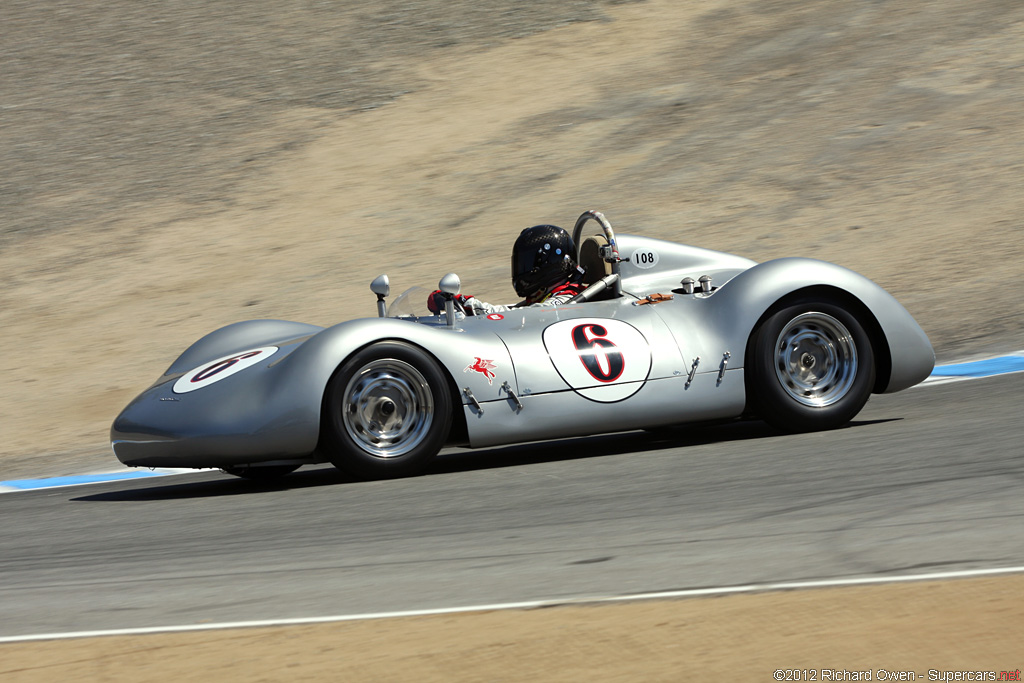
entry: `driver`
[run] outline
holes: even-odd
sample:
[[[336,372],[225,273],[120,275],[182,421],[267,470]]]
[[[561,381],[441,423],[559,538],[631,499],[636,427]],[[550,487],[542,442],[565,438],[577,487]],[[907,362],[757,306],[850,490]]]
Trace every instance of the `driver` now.
[[[525,300],[515,305],[496,305],[483,302],[469,295],[457,295],[454,302],[468,315],[484,315],[529,306],[557,306],[565,304],[586,288],[582,281],[584,270],[578,266],[575,255],[576,251],[572,237],[562,228],[552,225],[538,225],[523,230],[512,247],[511,270],[514,289]],[[428,307],[432,313],[436,314],[444,310],[444,298],[438,289],[428,297]]]

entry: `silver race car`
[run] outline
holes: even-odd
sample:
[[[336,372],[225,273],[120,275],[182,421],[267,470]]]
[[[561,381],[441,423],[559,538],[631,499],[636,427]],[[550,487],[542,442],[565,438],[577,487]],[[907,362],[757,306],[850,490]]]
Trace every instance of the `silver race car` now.
[[[617,235],[601,213],[588,210],[576,222],[572,237],[588,286],[568,304],[556,307],[523,307],[484,316],[463,316],[453,300],[460,291],[459,277],[451,273],[439,281],[445,310],[433,316],[425,309],[429,291],[414,287],[387,305],[388,277],[382,274],[370,285],[377,298],[378,317],[348,321],[326,328],[274,319],[231,324],[198,340],[116,418],[110,431],[114,453],[124,465],[145,467],[220,468],[230,474],[256,479],[277,477],[308,463],[328,462],[359,478],[394,477],[418,472],[446,445],[478,447],[752,416],[788,431],[820,430],[844,425],[860,411],[871,393],[897,392],[924,380],[934,367],[934,352],[923,330],[894,298],[867,278],[840,266],[806,258],[785,258],[761,263],[720,252],[631,235]]]

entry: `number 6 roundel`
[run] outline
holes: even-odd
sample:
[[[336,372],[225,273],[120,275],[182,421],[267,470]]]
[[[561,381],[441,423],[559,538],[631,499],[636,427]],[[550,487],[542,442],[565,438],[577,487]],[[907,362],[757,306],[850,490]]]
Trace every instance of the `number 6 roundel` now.
[[[641,388],[648,377],[651,367],[651,351],[647,340],[638,329],[620,320],[582,318],[562,321],[545,328],[543,335],[543,342],[555,369],[568,386],[584,397],[599,402],[616,402],[632,396]]]
[[[221,380],[231,376],[268,358],[279,349],[275,346],[268,346],[250,350],[240,353],[222,357],[209,362],[190,371],[178,379],[172,387],[174,393],[186,393],[203,388]]]

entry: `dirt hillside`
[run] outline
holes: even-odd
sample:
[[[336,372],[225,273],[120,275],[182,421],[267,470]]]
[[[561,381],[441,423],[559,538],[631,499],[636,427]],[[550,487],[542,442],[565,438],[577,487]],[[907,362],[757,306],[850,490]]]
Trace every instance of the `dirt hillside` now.
[[[517,231],[538,221],[570,224],[584,208],[601,209],[619,230],[736,252],[758,260],[798,254],[834,261],[864,273],[896,294],[929,333],[942,359],[973,351],[1024,349],[1024,194],[1019,191],[1024,163],[1024,6],[1017,0],[804,1],[702,0],[691,2],[396,0],[317,3],[295,0],[170,0],[163,3],[5,0],[0,6],[0,202],[1,479],[112,468],[105,432],[119,409],[201,334],[236,320],[271,316],[323,324],[374,313],[368,281],[386,270],[397,290],[459,271],[466,291],[493,301],[512,300],[506,261]],[[841,612],[858,623],[802,658],[760,659],[754,680],[769,680],[768,666],[919,666],[897,655],[938,642],[923,616],[892,639],[872,638],[872,614]],[[678,680],[680,664],[733,678],[722,640],[696,630],[683,660],[652,650],[617,680]],[[1004,666],[990,657],[1014,652],[983,628],[963,628],[953,662],[988,669]],[[998,604],[1005,585],[994,581],[986,598],[963,603],[965,623],[1014,623]],[[778,637],[813,625],[732,631],[746,619],[740,613],[726,626],[752,654],[771,652]],[[390,668],[395,680],[474,679],[507,659],[497,656],[470,672],[433,658],[433,678]],[[617,637],[612,621],[606,634],[586,633],[607,655],[633,642]],[[558,651],[533,649],[536,679],[558,669]],[[220,671],[231,643],[196,661]],[[912,599],[889,595],[885,602],[912,621]],[[20,678],[45,681],[52,670],[27,668]],[[230,668],[238,680],[255,680],[262,670]],[[128,674],[130,680],[160,679],[159,669]],[[450,631],[449,648],[477,626]],[[852,641],[869,649],[833,657]],[[500,641],[487,652],[522,653]],[[266,678],[296,680],[294,667]],[[94,678],[115,680],[101,665]]]
[[[1020,108],[1024,82],[1024,7],[1012,0],[975,2],[691,2],[388,2],[384,3],[172,2],[157,6],[115,2],[3,3],[0,45],[0,153],[5,171],[0,186],[0,325],[4,341],[1,457],[10,479],[46,464],[63,470],[106,452],[106,430],[115,413],[193,340],[222,324],[268,316],[326,324],[375,312],[367,282],[386,270],[398,291],[456,269],[469,292],[497,301],[514,298],[506,271],[511,242],[522,227],[538,222],[571,223],[584,208],[602,209],[618,229],[731,251],[759,260],[798,254],[832,260],[862,272],[894,292],[928,331],[940,354],[1023,346],[1020,288],[1024,274],[1024,195],[1019,191],[1024,145]]]

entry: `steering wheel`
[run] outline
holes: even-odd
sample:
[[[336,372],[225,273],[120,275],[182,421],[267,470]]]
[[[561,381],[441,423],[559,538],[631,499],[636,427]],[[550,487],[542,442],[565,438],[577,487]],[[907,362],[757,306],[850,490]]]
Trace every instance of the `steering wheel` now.
[[[611,274],[595,282],[582,292],[571,299],[568,304],[586,302],[611,286],[616,297],[621,295],[619,268],[620,261],[617,243],[613,230],[609,222],[601,212],[593,210],[586,210],[577,220],[575,224],[572,237],[576,252],[576,258],[578,263],[581,253],[583,229],[586,223],[591,220],[595,221],[601,226],[611,251],[611,258],[607,259],[611,265]]]

